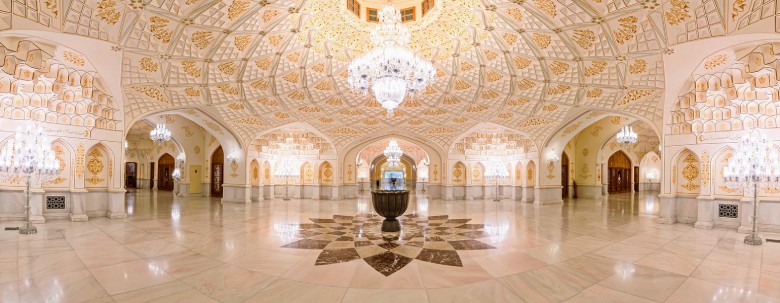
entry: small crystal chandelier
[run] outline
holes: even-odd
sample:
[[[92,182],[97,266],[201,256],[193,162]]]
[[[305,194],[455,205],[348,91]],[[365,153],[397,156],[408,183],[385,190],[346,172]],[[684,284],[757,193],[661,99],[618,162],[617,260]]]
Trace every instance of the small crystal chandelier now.
[[[731,158],[728,159],[728,163],[723,170],[723,175],[724,181],[730,188],[742,188],[747,192],[753,192],[753,204],[752,229],[751,234],[745,237],[744,242],[749,245],[761,245],[763,241],[758,235],[757,220],[757,215],[758,201],[757,194],[760,186],[773,187],[780,185],[780,156],[774,148],[773,144],[767,137],[756,130],[747,136],[743,136],[740,140],[738,147]]]
[[[405,98],[407,92],[412,95],[425,89],[430,84],[434,81],[436,71],[431,62],[425,60],[415,55],[407,46],[410,39],[409,29],[401,25],[401,15],[399,10],[389,3],[378,12],[380,25],[372,30],[370,36],[375,49],[351,62],[348,68],[349,75],[348,80],[349,87],[354,91],[366,95],[370,87],[374,96],[381,105],[387,109],[388,116],[392,116],[394,111]]]
[[[617,133],[616,138],[617,142],[626,146],[632,144],[636,143],[638,139],[638,134],[633,131],[632,127],[628,126],[625,126]]]
[[[155,127],[155,128],[150,131],[150,139],[154,142],[158,144],[162,144],[166,142],[171,140],[171,133],[164,122],[162,118],[160,118],[160,122]]]
[[[395,139],[391,139],[388,146],[385,149],[383,154],[387,159],[388,165],[391,167],[398,167],[400,164],[400,159],[403,154],[403,152]]]

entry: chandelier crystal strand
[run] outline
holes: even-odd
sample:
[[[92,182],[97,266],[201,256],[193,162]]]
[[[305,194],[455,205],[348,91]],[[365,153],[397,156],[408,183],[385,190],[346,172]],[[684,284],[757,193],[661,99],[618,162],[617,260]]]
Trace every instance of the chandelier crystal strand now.
[[[723,176],[725,184],[732,188],[741,188],[747,192],[753,191],[753,225],[751,234],[745,237],[744,242],[751,245],[761,245],[763,241],[758,235],[757,222],[757,213],[758,203],[757,194],[759,186],[775,188],[780,184],[780,156],[769,139],[764,135],[755,130],[748,135],[742,137],[734,154],[728,161],[727,165],[723,170]]]
[[[161,117],[160,121],[150,133],[150,139],[157,144],[163,144],[171,139],[171,133]]]
[[[616,139],[618,143],[625,145],[635,144],[638,140],[638,134],[633,131],[632,127],[628,126],[624,126],[618,133],[616,136]]]
[[[375,98],[388,112],[388,116],[392,116],[394,111],[408,94],[413,97],[417,92],[424,91],[428,85],[434,81],[436,71],[431,62],[424,60],[413,53],[407,46],[410,39],[409,29],[401,24],[401,13],[392,4],[388,3],[378,12],[380,24],[372,30],[370,36],[375,49],[350,62],[348,69],[349,74],[348,83],[351,90],[366,95],[370,89]]]
[[[400,159],[403,154],[403,152],[395,139],[391,139],[388,145],[385,149],[383,153],[387,159],[388,165],[391,167],[398,167],[400,164]]]

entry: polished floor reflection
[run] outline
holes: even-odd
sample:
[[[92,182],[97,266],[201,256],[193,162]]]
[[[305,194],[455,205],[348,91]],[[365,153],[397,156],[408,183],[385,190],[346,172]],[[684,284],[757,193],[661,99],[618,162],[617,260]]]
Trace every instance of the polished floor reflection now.
[[[651,194],[619,194],[602,200],[582,199],[568,201],[564,205],[537,207],[512,201],[442,201],[414,195],[406,215],[409,234],[392,241],[379,238],[368,198],[334,201],[295,200],[287,202],[277,200],[245,205],[221,204],[215,198],[175,198],[168,192],[143,191],[127,194],[128,220],[93,218],[88,222],[51,221],[39,227],[39,235],[23,236],[14,231],[0,231],[0,302],[381,302],[387,300],[421,302],[780,302],[780,242],[756,247],[742,244],[743,235],[726,229],[701,230],[685,224],[661,225],[654,223],[658,200]],[[0,226],[17,226],[19,222],[1,221]],[[404,257],[392,259],[377,256],[389,253]],[[779,234],[763,233],[765,238],[780,239]]]

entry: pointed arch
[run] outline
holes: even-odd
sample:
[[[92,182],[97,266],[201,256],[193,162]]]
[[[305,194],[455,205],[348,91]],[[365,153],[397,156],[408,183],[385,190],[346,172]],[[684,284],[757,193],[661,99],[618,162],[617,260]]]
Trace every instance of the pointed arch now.
[[[480,162],[475,162],[473,166],[472,165],[471,177],[472,175],[471,184],[474,185],[484,185],[486,184],[485,177],[485,166]]]
[[[319,170],[319,181],[321,185],[329,185],[333,184],[333,169],[332,165],[329,161],[325,161],[320,165]]]
[[[453,185],[466,185],[466,180],[468,180],[468,171],[465,164],[459,161],[453,165],[452,174],[452,181]]]
[[[85,155],[85,167],[84,174],[85,188],[90,189],[95,189],[108,188],[110,180],[109,180],[112,176],[111,172],[112,168],[112,156],[109,149],[102,143],[97,143],[88,149]]]
[[[527,164],[526,175],[526,186],[529,187],[534,187],[536,184],[536,176],[535,172],[536,172],[535,162],[532,160]]]
[[[301,166],[300,179],[301,184],[314,184],[314,171],[312,166],[310,162],[308,161],[304,161]]]
[[[254,186],[259,186],[260,184],[260,166],[257,160],[253,159],[250,163],[250,177],[251,185]]]

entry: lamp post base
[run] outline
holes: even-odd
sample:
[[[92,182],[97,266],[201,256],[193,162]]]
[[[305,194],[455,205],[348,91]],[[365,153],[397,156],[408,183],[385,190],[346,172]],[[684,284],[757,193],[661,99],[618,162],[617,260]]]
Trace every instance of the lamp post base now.
[[[25,222],[19,229],[19,233],[22,234],[28,234],[26,235],[32,234],[36,234],[37,232],[37,227],[30,222]]]
[[[763,241],[759,236],[755,234],[753,234],[746,236],[744,239],[744,243],[750,245],[762,245]]]

